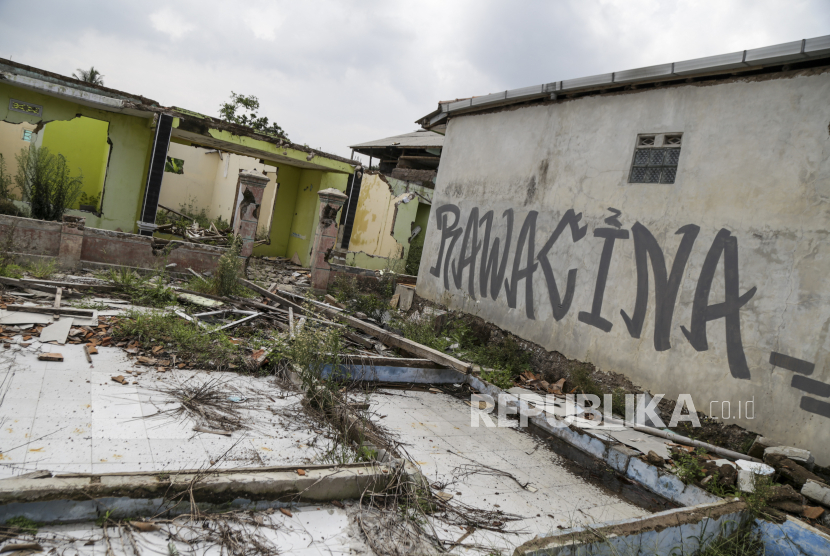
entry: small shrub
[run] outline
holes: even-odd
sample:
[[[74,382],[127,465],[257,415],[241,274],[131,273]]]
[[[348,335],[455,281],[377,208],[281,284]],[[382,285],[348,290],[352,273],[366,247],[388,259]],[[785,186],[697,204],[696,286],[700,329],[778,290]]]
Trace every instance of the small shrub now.
[[[22,275],[22,268],[15,264],[15,257],[14,253],[15,245],[16,222],[13,222],[4,237],[0,239],[0,276],[15,278],[20,278]]]
[[[13,201],[9,199],[0,199],[0,214],[11,216],[26,217],[26,212],[17,207]]]
[[[217,296],[228,296],[237,292],[241,287],[238,281],[242,268],[242,262],[240,258],[242,246],[242,238],[238,235],[234,235],[227,251],[219,259],[217,268],[213,277],[214,288]]]
[[[417,276],[419,272],[420,263],[423,250],[423,237],[418,237],[415,243],[411,243],[406,262],[405,271],[407,275]]]
[[[0,200],[6,200],[10,198],[12,180],[12,176],[7,171],[6,163],[4,157],[0,154]]]
[[[675,474],[686,484],[694,483],[705,476],[703,466],[700,461],[699,456],[706,452],[699,447],[695,452],[689,453],[682,451],[673,458],[675,463]]]
[[[46,260],[40,260],[28,266],[27,272],[36,278],[45,280],[51,277],[57,271],[57,263],[55,259],[50,259]]]
[[[32,218],[44,220],[60,220],[68,208],[76,203],[80,195],[83,184],[83,175],[72,176],[64,156],[51,154],[47,147],[37,148],[34,144],[22,149],[17,157],[18,169],[16,181],[22,192],[24,201],[30,204]]]
[[[509,371],[503,370],[494,370],[490,371],[486,370],[482,370],[481,374],[481,378],[494,385],[504,390],[511,389],[514,385],[514,380],[513,376]]]

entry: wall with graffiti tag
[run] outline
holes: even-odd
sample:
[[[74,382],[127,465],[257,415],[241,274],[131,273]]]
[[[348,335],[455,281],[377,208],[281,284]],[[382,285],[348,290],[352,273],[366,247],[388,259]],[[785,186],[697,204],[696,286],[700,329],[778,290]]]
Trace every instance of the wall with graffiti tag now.
[[[830,323],[830,251],[830,73],[810,70],[784,77],[758,77],[705,86],[693,84],[569,100],[452,119],[448,126],[418,281],[418,294],[478,315],[522,337],[572,358],[590,361],[602,369],[622,373],[654,394],[691,394],[698,410],[708,415],[712,402],[754,403],[753,415],[730,413],[729,421],[784,443],[812,449],[822,464],[830,464],[830,373],[827,369]],[[644,139],[675,140],[671,180],[655,177],[656,183],[639,183],[650,169],[637,173]]]

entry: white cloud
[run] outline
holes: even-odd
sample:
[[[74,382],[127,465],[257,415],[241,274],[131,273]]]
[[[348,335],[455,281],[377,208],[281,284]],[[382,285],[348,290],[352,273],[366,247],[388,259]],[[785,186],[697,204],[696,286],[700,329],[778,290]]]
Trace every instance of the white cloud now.
[[[653,0],[527,0],[518,4],[492,0],[424,1],[405,3],[365,0],[321,0],[314,2],[191,0],[146,0],[142,4],[87,0],[83,7],[57,0],[29,0],[30,8],[42,15],[38,23],[39,41],[30,40],[30,24],[11,4],[0,2],[0,56],[13,55],[17,61],[69,76],[78,68],[93,65],[103,73],[108,86],[153,98],[165,105],[175,105],[214,115],[232,91],[259,96],[264,114],[284,127],[292,140],[348,157],[348,145],[414,130],[415,120],[434,109],[440,100],[484,94],[512,88],[728,52],[827,34],[830,21],[830,5],[824,0],[679,0],[670,3]]]
[[[165,7],[151,14],[150,19],[154,29],[169,36],[174,40],[180,39],[185,35],[194,29],[194,25],[178,14],[174,12],[169,8]]]

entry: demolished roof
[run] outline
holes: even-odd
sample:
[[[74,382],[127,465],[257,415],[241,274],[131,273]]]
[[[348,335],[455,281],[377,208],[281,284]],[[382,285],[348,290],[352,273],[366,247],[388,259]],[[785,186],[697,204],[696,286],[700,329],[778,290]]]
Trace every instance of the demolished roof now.
[[[413,132],[353,145],[349,148],[359,151],[368,148],[396,147],[401,148],[441,148],[443,144],[443,135],[427,130],[418,130]]]
[[[416,121],[425,128],[439,131],[445,126],[450,115],[467,114],[516,104],[541,101],[586,94],[611,92],[648,86],[666,85],[692,81],[702,78],[710,79],[725,75],[739,75],[751,72],[776,71],[785,71],[795,64],[804,64],[830,58],[830,35],[818,37],[747,50],[695,59],[585,77],[551,82],[449,102],[440,102],[437,109]]]
[[[162,114],[169,114],[179,119],[178,125],[174,126],[172,136],[186,142],[278,163],[284,163],[303,168],[352,173],[341,164],[333,166],[311,162],[315,157],[355,167],[358,162],[291,142],[284,138],[258,131],[250,127],[233,123],[178,107],[166,107],[154,100],[109,88],[84,82],[76,79],[0,58],[0,82],[7,82],[15,86],[105,111],[120,113],[150,119]],[[246,138],[271,144],[272,149],[268,150],[246,143]]]

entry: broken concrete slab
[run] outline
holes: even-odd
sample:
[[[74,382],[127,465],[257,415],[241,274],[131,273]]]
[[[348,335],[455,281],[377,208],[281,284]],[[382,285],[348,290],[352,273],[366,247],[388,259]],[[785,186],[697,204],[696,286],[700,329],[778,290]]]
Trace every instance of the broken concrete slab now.
[[[811,480],[805,481],[805,483],[800,492],[804,496],[809,499],[826,506],[830,507],[830,488],[828,485]]]
[[[399,301],[398,306],[401,311],[409,311],[412,305],[414,299],[415,289],[411,287],[402,284],[398,284],[396,287],[395,294],[399,296]]]
[[[764,451],[768,448],[780,445],[780,444],[775,442],[768,438],[761,436],[757,436],[754,440],[749,450],[748,449],[747,455],[760,459],[763,459]]]
[[[794,461],[804,466],[809,470],[813,470],[815,459],[810,451],[788,446],[775,446],[765,449],[764,454],[764,458],[768,455],[779,455]]]
[[[186,293],[179,293],[177,296],[178,299],[196,305],[209,308],[218,307],[224,305],[223,302],[192,294]]]
[[[128,473],[82,474],[66,474],[34,479],[14,477],[0,481],[0,524],[19,514],[40,522],[57,522],[97,519],[101,499],[113,510],[112,517],[131,517],[148,514],[147,509],[158,514],[158,508],[168,506],[172,514],[188,512],[191,506],[171,501],[179,494],[188,492],[195,480],[200,485],[189,494],[201,505],[220,507],[243,498],[254,508],[260,509],[264,502],[324,501],[360,498],[363,494],[382,491],[389,485],[394,464],[359,463],[353,464],[304,466],[305,475],[298,475],[296,466],[284,466],[226,469],[197,469],[161,473],[157,471]]]
[[[61,344],[65,344],[70,330],[73,324],[74,318],[72,317],[66,317],[60,319],[56,322],[42,329],[40,336],[40,341],[44,343],[53,341]]]

